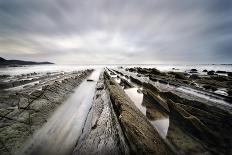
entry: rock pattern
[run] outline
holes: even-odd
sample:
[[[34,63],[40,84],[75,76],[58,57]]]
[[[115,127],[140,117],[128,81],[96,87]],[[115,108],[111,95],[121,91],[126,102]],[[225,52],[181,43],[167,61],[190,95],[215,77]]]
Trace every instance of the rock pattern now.
[[[162,139],[157,132],[143,114],[137,108],[134,104],[125,94],[125,93],[115,81],[111,79],[111,78],[108,73],[105,72],[104,76],[107,88],[108,88],[111,100],[112,100],[113,106],[128,143],[132,154],[172,154],[172,152],[167,146],[166,148],[166,144]]]
[[[224,133],[219,133],[212,130],[214,128],[209,128],[209,126],[207,126],[207,124],[202,121],[197,117],[191,114],[179,106],[179,104],[177,104],[170,100],[168,100],[168,104],[171,112],[170,115],[174,116],[176,120],[180,120],[177,123],[183,128],[190,133],[205,143],[208,147],[207,149],[216,154],[226,154],[232,151],[231,150],[229,143],[228,145],[227,143],[229,139],[226,140],[223,134]]]
[[[169,120],[170,124],[175,124],[176,128],[172,127],[172,131],[170,131],[168,131],[168,137],[171,142],[178,143],[181,145],[184,154],[188,154],[191,149],[196,151],[198,147],[200,152],[196,152],[194,153],[219,154],[231,154],[232,150],[232,141],[231,137],[232,121],[232,114],[230,109],[222,109],[210,104],[186,98],[181,97],[177,95],[170,91],[161,91],[156,88],[156,86],[149,82],[145,82],[136,78],[131,76],[131,81],[136,83],[142,85],[143,89],[142,91],[145,95],[145,99],[148,100],[154,104],[159,104],[169,115]],[[177,139],[181,137],[177,137],[171,132],[174,131],[180,134],[180,130],[186,132],[194,138],[194,140],[188,137],[183,139],[190,139],[186,143],[186,145],[182,145]],[[152,114],[148,113],[149,118]],[[200,142],[200,145],[194,145]],[[207,152],[206,150],[211,151]]]
[[[91,113],[89,114],[90,126],[87,130],[87,132],[83,134],[81,138],[79,139],[78,144],[75,149],[73,153],[73,154],[84,155],[89,155],[94,154],[103,155],[114,154],[112,155],[125,154],[129,154],[129,149],[125,141],[125,139],[121,128],[112,106],[112,104],[110,100],[109,95],[104,85],[103,73],[101,75],[96,87],[96,91],[94,99]]]
[[[192,69],[187,72],[172,72],[174,71],[168,72],[161,72],[154,68],[145,68],[135,67],[133,68],[127,68],[124,70],[134,73],[138,73],[141,75],[137,77],[139,77],[143,76],[144,77],[149,77],[150,80],[155,82],[159,81],[160,83],[173,85],[174,86],[184,86],[189,87],[194,89],[208,92],[213,93],[220,97],[222,97],[226,100],[230,102],[232,102],[232,97],[230,92],[232,91],[232,79],[229,75],[230,72],[222,71],[218,71],[216,72],[221,74],[215,74],[215,71],[209,71],[208,70],[207,75],[200,75],[196,69]],[[224,88],[226,93],[217,93],[217,90],[221,90],[219,89]],[[227,74],[229,76],[226,76],[226,72]],[[206,70],[203,71],[206,72]]]
[[[54,72],[54,73],[47,72],[46,74],[38,73],[35,72],[33,73],[24,74],[20,75],[12,76],[12,78],[9,74],[8,77],[2,78],[0,78],[0,90],[12,88],[31,83],[39,81],[41,82],[47,79],[49,79],[49,80],[57,77],[58,76],[62,76],[65,74],[63,73],[58,73]]]
[[[34,131],[41,127],[47,120],[49,116],[55,109],[58,106],[66,99],[69,93],[71,93],[74,88],[80,84],[82,80],[86,78],[93,70],[87,70],[85,71],[71,74],[60,82],[56,81],[48,85],[42,87],[42,90],[35,90],[31,93],[17,93],[8,97],[7,99],[1,98],[1,101],[5,106],[0,109],[0,154],[14,154],[18,152],[26,140],[26,139],[30,137]]]
[[[193,69],[188,73],[176,72],[171,72],[165,73],[153,68],[142,68],[138,67],[125,69],[134,74],[125,74],[119,70],[108,69],[101,75],[97,85],[92,107],[86,120],[81,136],[77,142],[73,154],[83,155],[88,154],[101,154],[105,155],[112,154],[182,154],[232,154],[232,136],[231,132],[232,128],[232,114],[231,109],[224,109],[200,100],[195,100],[195,96],[191,97],[177,93],[171,89],[164,90],[157,87],[156,83],[161,83],[163,86],[168,84],[174,87],[184,86],[192,88],[196,88],[199,83],[203,84],[203,88],[208,88],[207,84],[213,86],[212,81],[217,81],[216,88],[220,85],[231,83],[231,76],[223,77],[214,74],[206,77],[198,76],[197,70]],[[76,86],[91,73],[90,69],[86,71],[60,75],[63,78],[55,78],[58,80],[48,80],[49,83],[41,83],[29,88],[25,87],[23,90],[0,97],[0,154],[16,154],[26,140],[39,128],[45,123],[56,107],[60,105],[68,96]],[[132,98],[129,94],[127,95],[123,89],[131,88],[138,87],[137,92],[143,95],[141,106],[145,107],[145,112],[141,112],[138,105],[133,103]],[[165,134],[161,134],[153,123],[163,119],[168,120],[168,127]],[[5,83],[16,83],[9,87],[16,87],[22,84],[17,80]],[[2,76],[0,80],[1,82],[9,76]],[[87,81],[92,82],[93,80],[87,78]],[[230,89],[230,85],[226,88]]]

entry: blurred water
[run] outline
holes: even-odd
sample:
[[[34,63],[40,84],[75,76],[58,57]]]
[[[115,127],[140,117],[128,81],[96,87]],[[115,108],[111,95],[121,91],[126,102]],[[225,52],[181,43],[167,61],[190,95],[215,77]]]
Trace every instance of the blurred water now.
[[[27,144],[21,154],[40,155],[62,155],[71,154],[80,135],[81,135],[84,124],[89,111],[92,105],[92,102],[95,91],[95,86],[100,74],[101,69],[97,69],[90,75],[89,79],[95,80],[92,82],[84,81],[79,85],[75,91],[66,102],[61,105],[54,113],[45,125],[35,133],[33,137]]]
[[[91,68],[95,69],[96,68],[102,68],[104,67],[115,68],[119,66],[128,67],[142,67],[149,68],[154,67],[162,71],[184,71],[189,70],[194,68],[200,71],[200,72],[204,70],[204,69],[208,70],[212,70],[217,71],[219,70],[232,72],[232,65],[151,65],[144,65],[140,64],[134,65],[129,65],[131,64],[125,65],[116,64],[114,65],[32,65],[21,67],[12,67],[0,68],[0,75],[5,75],[3,74],[12,75],[25,74],[35,72],[44,73],[42,72],[47,72],[70,71],[74,71]],[[173,70],[173,68],[177,69],[178,70]]]
[[[72,71],[77,71],[85,69],[90,69],[101,68],[104,66],[102,65],[27,65],[29,66],[17,67],[12,67],[0,68],[0,75],[5,75],[3,74],[10,75],[14,75],[25,74],[35,72],[39,73],[50,72],[56,72],[63,71],[67,72]]]
[[[124,89],[125,92],[137,107],[148,119],[162,137],[165,138],[167,134],[169,126],[169,118],[167,114],[165,114],[157,109],[154,105],[147,103],[144,99],[144,94],[142,93],[138,93],[138,88],[135,87],[135,88]],[[156,115],[156,117],[154,118],[150,118],[152,117],[147,115]],[[148,114],[149,113],[151,114]]]

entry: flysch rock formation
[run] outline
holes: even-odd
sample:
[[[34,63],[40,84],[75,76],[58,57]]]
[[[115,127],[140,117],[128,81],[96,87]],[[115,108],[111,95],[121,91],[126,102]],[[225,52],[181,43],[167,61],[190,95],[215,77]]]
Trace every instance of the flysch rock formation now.
[[[158,155],[187,154],[191,155],[198,154],[217,154],[224,155],[231,154],[231,134],[232,124],[231,109],[224,105],[216,105],[210,101],[201,100],[193,95],[189,96],[183,93],[177,92],[173,89],[162,89],[157,83],[162,84],[164,88],[168,85],[175,87],[188,86],[192,88],[190,81],[183,73],[164,73],[154,69],[130,68],[123,71],[119,70],[107,69],[101,74],[96,86],[94,96],[94,91],[95,83],[91,92],[93,93],[89,103],[91,109],[85,112],[79,111],[79,115],[86,114],[83,120],[83,130],[80,126],[81,135],[76,138],[70,151],[74,155],[106,155],[111,154],[115,155],[128,154],[151,154]],[[42,76],[45,82],[26,89],[26,87],[19,91],[7,91],[4,97],[0,96],[0,102],[2,102],[0,109],[0,154],[17,154],[22,147],[27,139],[45,124],[56,108],[68,98],[70,93],[92,72],[90,70],[59,75],[59,80],[52,79]],[[140,108],[127,92],[128,89],[137,89],[138,94],[143,95]],[[165,134],[161,134],[154,124],[155,120],[163,120],[168,120],[167,129]],[[85,81],[91,83],[96,82],[90,78]],[[4,85],[11,82],[2,80]],[[146,111],[140,110],[142,106]],[[17,86],[13,84],[10,88]],[[133,72],[133,75],[127,72]],[[199,77],[190,77],[195,79]],[[24,84],[25,81],[19,85]],[[224,97],[219,95],[218,97]]]
[[[211,104],[198,101],[193,98],[184,98],[168,90],[164,91],[158,90],[153,83],[149,81],[145,81],[140,78],[134,76],[130,76],[130,80],[135,83],[143,87],[143,92],[146,98],[153,101],[153,103],[158,103],[169,115],[169,128],[167,138],[170,141],[178,144],[176,147],[181,149],[184,154],[191,153],[195,154],[199,153],[214,154],[231,154],[231,132],[232,127],[231,120],[231,110],[224,108],[220,108]],[[188,142],[186,141],[181,142],[177,139],[181,139],[182,135],[177,137],[179,130],[186,132],[194,138]],[[196,144],[196,139],[198,142],[203,148]],[[175,130],[176,134],[171,133]],[[176,127],[173,127],[173,123],[174,123]],[[185,142],[187,144],[182,145]],[[188,137],[184,139],[189,139]],[[190,150],[194,148],[191,152]]]
[[[44,124],[55,109],[65,100],[75,87],[77,87],[82,81],[84,79],[93,71],[91,70],[87,70],[85,71],[79,72],[71,74],[65,78],[61,81],[55,81],[47,85],[43,86],[41,90],[35,90],[30,93],[17,93],[8,97],[1,98],[1,102],[5,106],[0,109],[0,155],[7,154],[16,154],[22,147],[25,141],[38,129]]]
[[[113,109],[111,101],[108,93],[104,84],[103,74],[101,74],[98,82],[96,88],[95,96],[93,102],[92,110],[89,114],[89,127],[86,128],[87,131],[83,131],[83,135],[79,140],[75,149],[73,153],[75,155],[89,155],[93,154],[104,155],[113,154],[111,155],[125,154],[129,154],[129,149],[125,141],[125,139],[121,128],[115,113]]]
[[[111,78],[107,72],[105,72],[104,76],[106,85],[108,90],[109,90],[110,97],[112,101],[114,109],[118,118],[123,131],[128,143],[130,150],[132,154],[175,154],[172,151],[162,139],[157,132],[143,114],[139,110],[129,98],[118,84]]]

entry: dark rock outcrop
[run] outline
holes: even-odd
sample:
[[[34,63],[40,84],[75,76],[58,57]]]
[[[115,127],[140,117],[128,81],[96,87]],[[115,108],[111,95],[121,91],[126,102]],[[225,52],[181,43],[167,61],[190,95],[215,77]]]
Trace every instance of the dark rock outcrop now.
[[[221,74],[226,74],[228,72],[219,70],[215,72]]]
[[[212,71],[208,71],[207,74],[210,75],[214,75],[215,73],[215,71],[211,70]]]
[[[190,73],[197,73],[199,71],[196,69],[192,69],[191,68]]]
[[[7,60],[1,57],[0,58],[0,66],[3,65],[1,66],[8,65],[32,65],[47,64],[53,64],[55,63],[47,62],[37,62],[29,61],[15,60]]]
[[[174,75],[176,79],[179,79],[186,80],[187,78],[184,73],[180,72],[170,72],[168,73]]]
[[[131,81],[137,84],[142,85],[142,82],[139,80],[131,76],[130,77]]]
[[[192,76],[191,74],[189,78],[195,80],[200,78],[198,74],[192,74]]]
[[[208,72],[205,68],[202,72]]]
[[[232,77],[232,72],[227,72],[227,75],[230,77]]]

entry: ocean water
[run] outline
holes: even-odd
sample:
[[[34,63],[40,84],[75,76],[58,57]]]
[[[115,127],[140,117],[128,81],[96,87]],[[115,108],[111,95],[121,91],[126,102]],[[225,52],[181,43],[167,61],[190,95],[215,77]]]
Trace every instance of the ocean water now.
[[[82,70],[84,69],[97,68],[103,67],[104,66],[96,65],[26,65],[28,66],[16,67],[12,67],[0,68],[0,75],[15,75],[26,74],[35,72],[37,73],[54,72],[58,72],[62,71],[66,72]]]
[[[232,72],[232,65],[165,65],[161,64],[161,65],[152,64],[146,65],[136,64],[132,64],[124,65],[126,64],[120,65],[114,65],[110,64],[112,65],[31,65],[19,67],[10,67],[0,68],[0,75],[17,75],[30,73],[35,72],[39,73],[48,72],[55,72],[64,71],[66,72],[71,71],[75,71],[93,68],[91,69],[108,67],[111,68],[115,68],[121,66],[125,68],[126,67],[136,67],[153,68],[153,67],[161,71],[183,71],[183,72],[187,71],[191,69],[196,69],[200,72],[202,72],[205,68],[206,70],[223,71]]]
[[[187,71],[191,69],[196,69],[200,72],[201,72],[205,69],[209,71],[211,70],[218,71],[223,71],[232,72],[232,64],[225,65],[215,64],[205,64],[189,65],[173,64],[167,64],[169,65],[163,64],[153,64],[149,65],[127,65],[130,67],[138,67],[151,68],[153,67],[161,71],[174,71],[172,70],[179,71],[183,71],[183,72]]]

